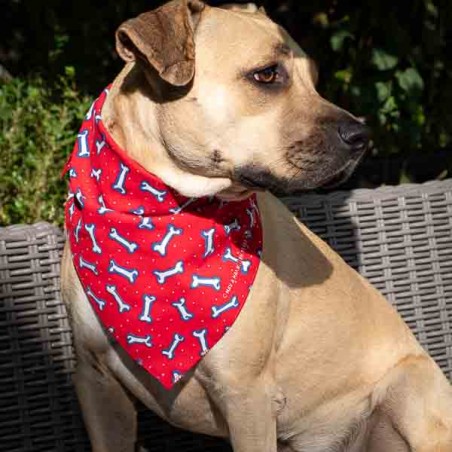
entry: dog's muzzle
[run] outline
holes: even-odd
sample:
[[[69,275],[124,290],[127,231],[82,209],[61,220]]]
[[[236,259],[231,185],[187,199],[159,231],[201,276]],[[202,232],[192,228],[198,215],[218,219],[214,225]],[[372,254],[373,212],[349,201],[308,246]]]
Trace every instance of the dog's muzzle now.
[[[319,183],[319,188],[325,188],[327,189],[337,187],[346,181],[350,177],[369,148],[371,133],[370,128],[360,121],[339,123],[338,130],[338,136],[340,141],[340,145],[345,151],[349,153],[349,158],[346,163],[331,175]]]

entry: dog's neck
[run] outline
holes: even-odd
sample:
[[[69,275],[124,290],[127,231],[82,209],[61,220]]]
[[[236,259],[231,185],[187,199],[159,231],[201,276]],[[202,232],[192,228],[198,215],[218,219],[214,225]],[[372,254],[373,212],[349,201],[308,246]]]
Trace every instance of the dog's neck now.
[[[193,174],[179,167],[171,158],[166,150],[160,134],[156,111],[158,106],[149,96],[143,95],[143,90],[150,88],[140,70],[132,63],[127,65],[115,80],[103,108],[102,113],[103,122],[113,138],[132,158],[142,165],[145,169],[159,177],[163,182],[185,196],[190,197],[199,197],[217,195],[225,199],[235,199],[250,196],[250,191],[243,197],[243,187],[239,190],[233,186],[232,180],[225,178],[214,178]]]

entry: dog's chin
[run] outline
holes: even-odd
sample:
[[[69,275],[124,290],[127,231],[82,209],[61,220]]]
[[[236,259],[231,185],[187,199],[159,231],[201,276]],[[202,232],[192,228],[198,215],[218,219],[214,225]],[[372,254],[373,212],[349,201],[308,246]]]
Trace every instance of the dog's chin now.
[[[326,189],[331,189],[336,188],[346,182],[350,178],[360,161],[362,156],[358,158],[350,161],[340,169],[322,181],[317,188]]]
[[[233,184],[231,188],[218,193],[216,196],[219,199],[223,201],[240,201],[245,199],[251,196],[255,191],[249,188],[243,186],[239,184]]]

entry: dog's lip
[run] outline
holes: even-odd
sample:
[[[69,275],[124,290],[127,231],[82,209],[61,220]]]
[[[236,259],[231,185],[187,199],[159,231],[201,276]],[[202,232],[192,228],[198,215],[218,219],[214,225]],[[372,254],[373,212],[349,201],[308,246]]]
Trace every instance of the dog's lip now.
[[[350,160],[334,173],[323,180],[318,184],[318,187],[324,189],[330,189],[335,188],[343,183],[348,180],[351,175],[359,163],[362,159],[367,149],[364,149],[358,156],[351,160]]]
[[[241,184],[249,189],[252,189],[258,191],[264,191],[268,189],[268,187],[263,184],[258,182],[252,178],[241,175],[240,174],[239,180],[240,184]]]

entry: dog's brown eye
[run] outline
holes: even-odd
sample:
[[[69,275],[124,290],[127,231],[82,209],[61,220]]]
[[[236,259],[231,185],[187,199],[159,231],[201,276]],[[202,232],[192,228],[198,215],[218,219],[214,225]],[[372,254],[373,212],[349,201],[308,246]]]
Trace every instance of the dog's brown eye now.
[[[253,77],[256,81],[260,83],[269,84],[274,83],[279,80],[280,76],[279,70],[277,65],[273,65],[275,66],[268,67],[253,73]]]

